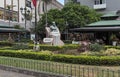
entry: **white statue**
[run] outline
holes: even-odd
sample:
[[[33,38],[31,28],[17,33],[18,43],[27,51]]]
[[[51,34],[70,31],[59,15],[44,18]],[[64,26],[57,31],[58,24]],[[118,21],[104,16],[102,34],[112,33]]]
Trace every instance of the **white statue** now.
[[[55,22],[52,23],[54,24],[50,26],[51,32],[58,32],[59,31],[55,23]]]
[[[46,29],[46,38],[53,38],[52,44],[55,46],[59,46],[60,44],[60,46],[65,44],[63,43],[64,42],[60,39],[61,35],[59,30],[55,23],[55,22],[52,23],[54,24],[49,27],[44,28]]]

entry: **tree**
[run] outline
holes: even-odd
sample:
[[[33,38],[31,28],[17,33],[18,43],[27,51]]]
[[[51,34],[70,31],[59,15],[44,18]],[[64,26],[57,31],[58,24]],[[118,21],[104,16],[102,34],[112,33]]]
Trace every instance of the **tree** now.
[[[66,4],[64,8],[62,10],[64,19],[69,23],[69,28],[75,28],[87,25],[87,24],[100,20],[100,14],[96,13],[95,10],[88,8],[90,7],[84,6],[79,5],[81,4],[73,3],[70,3]]]
[[[68,24],[68,28],[71,29],[69,28],[74,28],[81,27],[93,22],[100,20],[100,14],[96,13],[95,10],[91,9],[90,8],[86,6],[81,6],[80,4],[72,3],[74,2],[66,4],[62,10],[54,9],[51,10],[47,12],[47,19],[48,25],[51,25],[53,21],[55,21],[57,25],[60,29],[61,33],[62,32],[65,30],[66,26],[66,21]],[[42,15],[41,14],[41,18],[39,22],[38,23],[37,29],[39,30],[36,30],[40,33],[46,32],[43,30],[45,30],[46,18],[46,13]]]
[[[48,10],[47,17],[48,21],[47,21],[49,26],[52,25],[52,22],[55,21],[57,25],[60,29],[60,31],[63,31],[65,27],[65,25],[64,27],[65,22],[64,18],[62,16],[63,14],[61,13],[63,12],[57,9],[53,9],[49,11]],[[46,18],[46,14],[43,14],[42,16],[41,14],[41,18],[39,22],[38,23],[37,29],[38,33],[44,33],[45,31]]]
[[[15,29],[19,29],[24,30],[24,28],[17,24],[15,25],[14,26]]]

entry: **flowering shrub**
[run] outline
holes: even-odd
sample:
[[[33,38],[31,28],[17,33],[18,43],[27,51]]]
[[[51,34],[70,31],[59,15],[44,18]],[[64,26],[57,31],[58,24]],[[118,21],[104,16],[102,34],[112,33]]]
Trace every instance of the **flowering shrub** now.
[[[103,51],[103,54],[106,55],[120,55],[120,50],[114,48],[110,48],[105,51]]]

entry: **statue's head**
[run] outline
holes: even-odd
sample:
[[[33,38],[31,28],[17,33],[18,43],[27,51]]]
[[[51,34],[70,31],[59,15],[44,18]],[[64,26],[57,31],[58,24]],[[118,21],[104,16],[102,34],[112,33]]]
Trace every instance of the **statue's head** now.
[[[56,26],[54,21],[52,22],[54,27],[55,26]]]
[[[55,24],[54,20],[52,23]]]

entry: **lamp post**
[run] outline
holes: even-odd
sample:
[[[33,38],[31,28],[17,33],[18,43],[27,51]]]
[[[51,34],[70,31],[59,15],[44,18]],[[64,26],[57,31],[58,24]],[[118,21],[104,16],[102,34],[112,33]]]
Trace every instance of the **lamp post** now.
[[[9,28],[10,26],[10,14],[11,16],[10,11],[10,6],[7,6],[9,13]]]
[[[66,22],[66,38],[68,41],[68,25],[69,25],[67,21]]]
[[[11,5],[7,5],[7,7],[9,15],[9,28],[10,26],[10,20],[11,16],[10,18],[11,12],[10,14]],[[13,38],[11,38],[11,33],[9,33],[8,39],[9,41]]]
[[[9,15],[9,28],[10,26],[10,19],[11,21],[13,16],[11,16],[11,15],[13,11],[13,7],[17,6],[15,5],[7,5],[7,7]],[[12,42],[13,41],[11,35],[11,33],[9,33],[8,41]],[[11,11],[11,9],[12,9],[12,10]]]
[[[27,26],[26,28],[26,22],[28,19],[30,15],[30,10],[27,10],[26,6],[25,8],[21,7],[20,10],[21,10],[21,14],[24,16],[25,24],[25,29],[26,31]],[[25,31],[25,39],[26,37],[27,39],[26,33]]]

